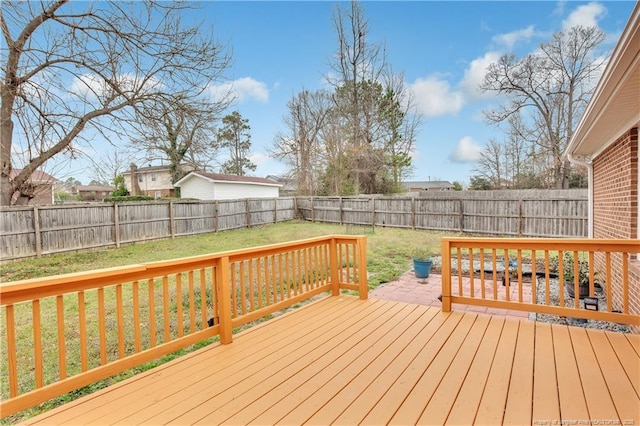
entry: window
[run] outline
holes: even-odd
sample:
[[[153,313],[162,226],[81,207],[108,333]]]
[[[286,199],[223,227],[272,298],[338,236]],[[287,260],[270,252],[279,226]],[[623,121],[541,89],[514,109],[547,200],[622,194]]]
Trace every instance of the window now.
[[[138,174],[138,182],[141,183],[143,182],[143,176],[140,174]]]
[[[152,174],[151,176],[151,180],[155,182],[156,180],[156,174]]]
[[[161,191],[155,191],[155,197],[153,198],[157,199],[161,198]]]

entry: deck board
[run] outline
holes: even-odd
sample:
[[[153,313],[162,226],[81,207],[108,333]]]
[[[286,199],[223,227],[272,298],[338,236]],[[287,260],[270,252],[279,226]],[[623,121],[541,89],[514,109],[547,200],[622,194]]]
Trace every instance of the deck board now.
[[[230,345],[212,345],[29,420],[26,424],[250,424],[415,424],[530,424],[536,420],[586,421],[591,420],[640,423],[640,337],[566,326],[532,322],[527,319],[459,312],[443,313],[437,308],[389,301],[340,296],[323,299],[237,334]]]

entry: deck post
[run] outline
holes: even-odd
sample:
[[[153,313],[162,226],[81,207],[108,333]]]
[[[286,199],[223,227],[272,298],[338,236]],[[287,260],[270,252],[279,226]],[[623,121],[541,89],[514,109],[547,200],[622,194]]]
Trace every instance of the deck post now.
[[[442,312],[451,312],[451,257],[449,240],[446,238],[441,238],[441,252],[442,274]]]
[[[231,311],[230,301],[231,297],[230,292],[229,269],[229,259],[227,255],[219,259],[216,266],[216,282],[219,304],[218,309],[220,324],[220,342],[223,344],[227,344],[231,343],[233,339],[232,334]]]
[[[367,263],[366,248],[367,240],[366,236],[362,236],[357,238],[358,258],[358,263],[359,295],[360,299],[365,300],[368,298],[368,291],[367,268]]]
[[[337,244],[335,238],[331,238],[330,243],[330,272],[332,288],[332,295],[337,297],[340,293],[339,284],[338,257],[337,252]]]

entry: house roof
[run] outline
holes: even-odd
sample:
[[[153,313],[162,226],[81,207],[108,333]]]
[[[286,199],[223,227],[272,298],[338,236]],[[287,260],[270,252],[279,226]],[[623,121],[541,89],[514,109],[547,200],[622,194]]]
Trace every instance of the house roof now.
[[[403,184],[405,188],[448,188],[453,186],[451,182],[447,181],[411,181],[405,182]]]
[[[589,157],[595,157],[620,137],[623,133],[640,124],[640,3],[637,3],[623,32],[596,87],[595,91],[564,154]]]
[[[223,182],[246,183],[270,186],[282,186],[282,185],[272,180],[258,177],[242,176],[197,171],[193,171],[185,176],[174,184],[174,186],[180,187],[184,182],[191,178],[198,177],[213,182]]]
[[[163,171],[169,171],[170,167],[169,165],[155,165],[157,166],[140,167],[136,169],[136,173],[147,173]],[[190,171],[195,168],[191,165],[187,165],[183,164],[179,166],[182,170],[186,171]],[[130,175],[132,170],[128,169],[121,174],[125,175]]]
[[[74,188],[78,191],[108,191],[106,192],[114,191],[115,188],[111,186],[105,185],[78,185]]]
[[[52,176],[47,173],[40,170],[36,170],[31,174],[30,181],[33,183],[38,183],[45,184],[57,182],[58,180]],[[14,179],[23,169],[15,169],[15,168],[11,170],[10,179]]]

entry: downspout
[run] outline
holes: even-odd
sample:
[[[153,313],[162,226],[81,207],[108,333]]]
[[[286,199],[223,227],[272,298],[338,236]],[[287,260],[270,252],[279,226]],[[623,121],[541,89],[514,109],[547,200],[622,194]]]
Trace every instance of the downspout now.
[[[566,154],[566,158],[573,164],[587,168],[588,172],[588,238],[592,239],[594,231],[594,222],[593,217],[594,213],[593,202],[594,199],[593,194],[594,191],[593,186],[594,179],[593,178],[593,165],[590,159],[588,162],[587,162],[574,158],[571,151],[571,147],[569,147]]]

